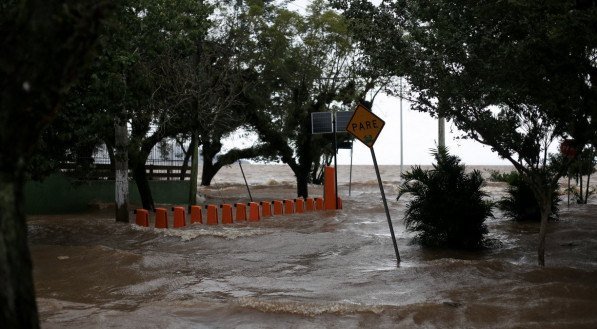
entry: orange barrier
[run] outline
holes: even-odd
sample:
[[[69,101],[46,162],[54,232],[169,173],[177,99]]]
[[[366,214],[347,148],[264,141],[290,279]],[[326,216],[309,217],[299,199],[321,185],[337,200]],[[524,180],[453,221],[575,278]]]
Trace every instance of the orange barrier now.
[[[273,215],[279,215],[283,214],[283,205],[282,201],[276,200],[271,202],[273,203]]]
[[[173,224],[173,228],[177,228],[186,226],[185,210],[184,207],[173,207],[172,209],[174,214],[173,215],[174,219]]]
[[[167,208],[155,208],[156,215],[155,220],[155,228],[168,228]]]
[[[260,208],[258,203],[254,202],[250,202],[249,205],[249,221],[259,221],[260,219]]]
[[[292,200],[284,200],[284,207],[285,205],[284,213],[287,214],[293,214],[294,212],[294,201]]]
[[[246,204],[242,203],[236,203],[236,221],[245,221],[246,219]]]
[[[261,204],[262,217],[264,218],[273,216],[272,215],[271,208],[271,203],[268,201],[263,201],[259,204]]]
[[[221,212],[221,218],[222,224],[231,224],[233,223],[232,210],[232,205],[228,204],[222,204],[221,206],[220,204]]]
[[[312,198],[306,198],[305,201],[305,211],[310,212],[310,211],[314,211],[315,209],[314,199]]]
[[[218,223],[218,217],[217,206],[211,204],[206,206],[207,210],[207,220],[206,224],[209,225],[217,225]]]
[[[145,209],[137,209],[134,211],[136,215],[136,224],[140,226],[147,227],[149,227],[149,212]]]
[[[323,210],[324,208],[324,199],[320,197],[319,197],[315,199],[315,209],[318,210]]]
[[[339,196],[337,201],[338,209],[342,209],[343,208],[342,204],[342,200]]]
[[[305,202],[306,201],[302,198],[297,198],[296,200],[295,198],[295,203],[296,213],[303,213],[305,208],[304,206]]]
[[[192,206],[191,207],[191,218],[190,220],[191,224],[194,223],[202,223],[202,214],[201,207],[199,206],[194,205]]]
[[[336,198],[335,175],[335,167],[326,166],[324,169],[324,206],[325,210],[333,210],[337,209]]]

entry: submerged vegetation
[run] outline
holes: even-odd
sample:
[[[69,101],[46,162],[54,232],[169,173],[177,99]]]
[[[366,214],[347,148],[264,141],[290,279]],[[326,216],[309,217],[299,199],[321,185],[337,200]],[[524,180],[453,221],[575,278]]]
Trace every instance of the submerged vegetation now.
[[[482,189],[484,181],[480,172],[476,170],[469,173],[465,173],[465,167],[457,156],[450,155],[446,147],[440,147],[432,153],[436,161],[431,170],[424,170],[417,166],[402,175],[404,183],[400,185],[399,199],[405,193],[412,194],[412,199],[408,202],[405,217],[406,225],[408,229],[417,233],[417,239],[423,246],[456,248],[474,250],[484,246],[484,235],[488,232],[484,220],[493,216],[491,210],[492,206],[491,202],[485,199],[487,195]]]
[[[534,221],[539,222],[541,218],[539,203],[530,186],[518,172],[513,171],[509,173],[492,174],[491,178],[496,181],[504,182],[508,184],[507,191],[507,195],[497,202],[497,207],[504,212],[505,217],[518,221]],[[552,187],[552,194],[550,218],[554,219],[558,217],[559,207],[559,184],[554,184]]]

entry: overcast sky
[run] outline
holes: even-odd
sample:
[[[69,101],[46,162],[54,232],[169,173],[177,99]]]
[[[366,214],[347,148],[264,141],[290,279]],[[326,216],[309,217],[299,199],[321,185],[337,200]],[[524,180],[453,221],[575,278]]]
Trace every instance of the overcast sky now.
[[[405,165],[419,164],[424,165],[430,164],[434,161],[430,153],[430,149],[435,148],[438,140],[438,126],[437,119],[432,118],[427,114],[410,110],[410,105],[407,101],[403,101],[403,161]],[[380,94],[374,101],[373,112],[383,119],[386,123],[374,146],[375,153],[379,164],[391,164],[396,165],[400,164],[400,99]],[[509,165],[507,161],[499,158],[490,148],[474,141],[454,138],[463,135],[451,123],[446,122],[446,145],[452,153],[459,156],[465,164],[474,165]],[[356,140],[354,144],[353,164],[372,164],[371,153],[368,147]],[[340,150],[338,160],[340,164],[350,164],[350,150]]]

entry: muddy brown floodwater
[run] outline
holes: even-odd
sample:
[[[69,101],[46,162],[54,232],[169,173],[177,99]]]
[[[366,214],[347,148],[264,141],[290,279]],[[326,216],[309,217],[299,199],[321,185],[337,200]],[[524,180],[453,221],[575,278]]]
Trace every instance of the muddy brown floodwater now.
[[[423,328],[597,328],[597,204],[562,206],[560,220],[549,224],[545,269],[536,265],[538,224],[520,224],[505,220],[495,211],[496,218],[488,220],[489,237],[497,243],[493,249],[477,252],[424,249],[411,243],[413,235],[403,226],[404,200],[395,201],[397,177],[385,167],[386,190],[403,263],[397,268],[383,207],[376,182],[365,174],[357,175],[349,198],[347,178],[340,179],[340,195],[344,197],[344,210],[277,216],[252,223],[212,226],[194,224],[181,229],[162,230],[115,223],[110,210],[92,211],[84,214],[30,217],[28,221],[36,290],[42,328]],[[291,177],[282,167],[268,168],[248,165],[246,169],[255,199],[294,197]],[[245,200],[247,192],[234,173],[225,173],[216,180],[216,187],[202,190],[211,202]],[[494,200],[504,194],[504,185],[492,183],[485,187]],[[321,195],[321,189],[312,186],[313,195]],[[264,173],[283,179],[263,178]]]

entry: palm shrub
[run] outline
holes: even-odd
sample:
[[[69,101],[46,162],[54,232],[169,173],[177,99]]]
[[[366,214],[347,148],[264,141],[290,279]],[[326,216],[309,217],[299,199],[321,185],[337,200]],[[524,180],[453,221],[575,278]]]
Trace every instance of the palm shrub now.
[[[534,221],[539,222],[541,219],[539,204],[530,186],[517,171],[513,171],[507,175],[501,181],[508,183],[507,195],[497,202],[497,207],[504,212],[505,217],[518,221]],[[550,218],[556,218],[559,211],[559,199],[558,186],[556,183],[552,188],[553,190],[552,197]]]
[[[405,217],[406,227],[411,231],[418,233],[416,240],[424,246],[435,247],[445,247],[463,249],[478,249],[484,246],[484,236],[487,232],[487,228],[484,222],[489,217],[493,217],[491,210],[492,203],[484,198],[488,196],[482,189],[484,181],[480,172],[476,170],[470,173],[465,173],[465,166],[460,163],[460,158],[449,154],[447,148],[438,146],[437,150],[431,150],[436,162],[431,170],[423,170],[420,166],[416,166],[402,175],[403,182],[400,186],[399,197],[406,193],[411,194],[413,198],[408,202]]]

